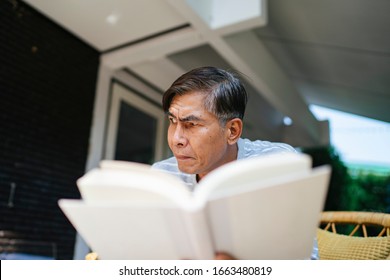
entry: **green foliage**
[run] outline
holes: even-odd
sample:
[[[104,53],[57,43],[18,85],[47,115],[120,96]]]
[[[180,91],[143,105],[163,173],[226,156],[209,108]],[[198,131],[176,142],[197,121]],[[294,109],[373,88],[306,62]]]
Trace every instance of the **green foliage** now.
[[[354,210],[365,211],[386,212],[390,213],[390,176],[385,176],[367,172],[363,170],[356,176],[352,177],[353,183],[349,188],[349,192],[352,196],[354,200],[353,203]]]
[[[390,175],[376,174],[365,171],[357,172],[352,176],[336,151],[332,146],[326,147],[319,147],[302,149],[302,152],[311,155],[313,162],[313,167],[327,164],[331,166],[332,172],[327,196],[324,211],[361,211],[384,212],[390,212]]]
[[[347,209],[349,203],[346,192],[348,188],[352,183],[352,179],[348,172],[348,170],[333,147],[328,146],[326,147],[319,147],[309,148],[303,149],[303,152],[310,155],[312,158],[312,163],[313,167],[324,165],[328,165],[332,168],[332,172],[329,185],[328,192],[325,204],[324,211],[339,211]]]

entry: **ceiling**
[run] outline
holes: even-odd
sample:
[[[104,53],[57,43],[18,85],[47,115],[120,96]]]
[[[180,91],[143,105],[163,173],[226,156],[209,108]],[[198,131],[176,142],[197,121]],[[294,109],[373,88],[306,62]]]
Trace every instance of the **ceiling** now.
[[[390,123],[390,0],[244,0],[105,0],[24,0],[29,4],[102,53],[100,63],[109,69],[126,72],[139,77],[163,91],[183,72],[198,66],[211,65],[238,70],[245,75],[245,82],[250,98],[246,118],[245,136],[251,138],[267,138],[271,140],[285,140],[287,134],[290,143],[302,146],[327,142],[328,136],[326,123],[317,121],[308,108],[308,104],[315,104],[384,121]],[[287,127],[282,123],[285,115],[292,119],[293,125]]]

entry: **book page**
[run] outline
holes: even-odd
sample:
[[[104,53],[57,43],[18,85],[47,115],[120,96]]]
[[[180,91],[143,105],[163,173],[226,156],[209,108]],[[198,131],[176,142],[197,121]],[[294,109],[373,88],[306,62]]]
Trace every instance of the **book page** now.
[[[324,204],[330,172],[327,166],[318,168],[310,174],[301,174],[287,176],[269,185],[262,184],[259,189],[254,187],[257,182],[252,182],[249,191],[232,194],[209,201],[207,209],[213,234],[213,239],[215,246],[218,251],[228,252],[238,259],[309,259],[313,246],[316,231],[319,221],[319,216]],[[244,188],[248,186],[242,184]]]
[[[183,183],[177,178],[158,170],[150,169],[149,166],[142,164],[127,162],[103,161],[101,168],[92,169],[77,181],[77,184],[83,199],[89,203],[109,203],[113,202],[122,203],[143,202],[148,203],[173,202],[183,207],[188,207],[191,203],[191,193]]]
[[[59,205],[71,222],[93,251],[99,254],[99,259],[108,259],[127,260],[136,259],[140,260],[153,259],[190,259],[209,258],[213,248],[208,248],[207,233],[206,239],[199,237],[195,238],[195,242],[191,239],[194,235],[194,229],[188,226],[188,219],[193,218],[191,214],[184,212],[181,208],[171,207],[159,207],[136,205],[122,205],[106,203],[102,205],[96,204],[90,205],[80,200],[63,199],[59,201]],[[202,235],[201,221],[200,226],[196,226],[196,233],[198,237]],[[192,213],[195,217],[192,226],[200,219],[199,213]],[[196,243],[203,240],[205,246],[201,248]]]
[[[148,172],[149,169],[150,171],[151,165],[142,163],[126,161],[116,160],[101,160],[99,164],[100,169],[110,169],[119,170],[117,169],[126,170],[135,170],[143,172]]]
[[[129,162],[111,161],[103,161],[100,168],[92,169],[76,182],[82,195],[82,200],[61,199],[59,205],[74,227],[86,241],[92,250],[98,253],[100,259],[212,259],[214,255],[209,228],[203,209],[194,209],[193,204],[192,194],[181,180],[173,176],[158,170],[152,169],[148,165]]]
[[[196,200],[196,204],[200,205],[204,204],[207,200],[230,193],[246,191],[244,188],[251,188],[253,184],[246,184],[246,182],[251,182],[255,181],[267,185],[274,180],[276,180],[282,176],[287,176],[290,174],[308,174],[311,169],[311,159],[308,155],[293,153],[280,153],[249,158],[236,161],[226,164],[207,175],[198,185],[194,192],[194,197]],[[262,184],[256,184],[254,188],[259,188]]]
[[[187,233],[189,237],[191,243],[192,251],[195,253],[187,259],[210,260],[214,258],[216,251],[213,243],[211,231],[206,214],[203,208],[198,210],[190,211],[183,211],[184,220],[186,225]]]

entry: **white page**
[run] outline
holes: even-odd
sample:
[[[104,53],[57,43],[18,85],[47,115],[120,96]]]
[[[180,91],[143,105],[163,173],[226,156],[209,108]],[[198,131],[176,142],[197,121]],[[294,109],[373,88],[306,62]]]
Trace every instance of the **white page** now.
[[[191,245],[192,251],[195,253],[188,259],[198,259],[202,260],[213,259],[215,255],[215,251],[209,224],[204,209],[199,209],[195,211],[183,211],[184,220],[186,225],[187,232]]]
[[[250,182],[254,181],[266,183],[283,176],[287,176],[290,174],[308,174],[311,169],[311,159],[308,155],[293,153],[281,153],[279,154],[273,154],[239,160],[226,164],[215,170],[206,176],[197,187],[194,192],[194,196],[197,205],[202,205],[206,201],[211,198],[225,195],[226,193],[243,191],[243,183],[247,181]]]
[[[326,195],[330,171],[329,167],[322,167],[315,170],[312,175],[299,175],[284,182],[280,181],[268,186],[263,186],[256,192],[247,192],[210,201],[207,209],[213,234],[216,250],[230,253],[239,259],[308,259],[312,250],[315,233],[319,220],[319,215],[323,207]]]
[[[188,207],[191,203],[191,194],[185,185],[179,179],[175,177],[157,170],[147,169],[140,168],[137,164],[135,169],[111,168],[95,169],[91,170],[77,181],[77,184],[83,200],[90,204],[95,203],[110,202],[131,203],[135,201],[140,202],[142,201],[149,202],[171,201],[182,207]],[[130,164],[126,166],[134,166]]]
[[[186,217],[180,209],[163,207],[148,207],[124,205],[97,205],[99,204],[88,205],[82,201],[78,200],[68,200],[64,199],[59,201],[59,205],[77,230],[86,241],[92,250],[98,253],[100,259],[196,259],[196,252],[192,246],[185,219]]]

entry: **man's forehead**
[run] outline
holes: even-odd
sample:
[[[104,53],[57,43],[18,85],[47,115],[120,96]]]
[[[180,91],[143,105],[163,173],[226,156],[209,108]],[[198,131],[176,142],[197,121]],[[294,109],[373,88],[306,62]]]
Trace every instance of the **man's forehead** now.
[[[203,105],[204,104],[191,104],[179,102],[172,102],[170,107],[169,108],[169,113],[175,116],[197,115],[201,115],[207,113],[207,111]]]
[[[169,115],[178,119],[202,119],[202,116],[204,116],[204,112],[203,114],[200,112],[195,112],[191,110],[188,110],[188,111],[175,108],[170,107],[168,113]]]
[[[176,96],[172,101],[168,110],[169,115],[179,119],[186,119],[188,118],[195,119],[195,118],[200,120],[203,119],[211,118],[215,117],[214,114],[208,111],[205,106],[204,101],[205,96],[203,94],[196,92],[193,93]]]

